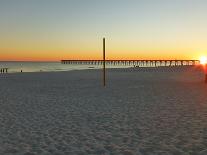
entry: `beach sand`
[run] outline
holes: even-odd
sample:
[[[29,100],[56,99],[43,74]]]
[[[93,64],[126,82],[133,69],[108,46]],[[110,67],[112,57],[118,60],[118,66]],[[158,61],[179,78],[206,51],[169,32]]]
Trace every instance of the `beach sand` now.
[[[64,72],[0,74],[0,155],[207,155],[207,84],[204,83],[204,75],[201,70],[194,67],[159,67],[157,68],[141,68],[111,69],[107,70],[107,85],[104,89],[102,85],[102,74],[101,70],[89,70]]]

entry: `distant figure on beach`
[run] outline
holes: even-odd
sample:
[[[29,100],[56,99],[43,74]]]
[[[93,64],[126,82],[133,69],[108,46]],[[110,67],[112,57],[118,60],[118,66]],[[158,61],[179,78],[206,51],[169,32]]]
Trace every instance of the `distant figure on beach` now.
[[[23,72],[21,69],[21,74]]]

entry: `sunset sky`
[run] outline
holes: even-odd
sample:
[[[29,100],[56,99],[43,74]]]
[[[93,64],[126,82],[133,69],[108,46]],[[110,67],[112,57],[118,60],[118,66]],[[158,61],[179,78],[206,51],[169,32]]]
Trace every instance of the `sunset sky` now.
[[[0,60],[31,61],[57,61],[61,59],[102,59],[102,38],[106,37],[106,43],[107,59],[199,59],[200,56],[207,55],[207,0],[0,0]]]

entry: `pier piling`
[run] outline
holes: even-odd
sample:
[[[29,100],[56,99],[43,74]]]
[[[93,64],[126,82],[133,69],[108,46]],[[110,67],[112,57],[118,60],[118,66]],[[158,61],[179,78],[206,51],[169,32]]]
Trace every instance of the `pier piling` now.
[[[0,68],[0,73],[8,73],[8,68]]]

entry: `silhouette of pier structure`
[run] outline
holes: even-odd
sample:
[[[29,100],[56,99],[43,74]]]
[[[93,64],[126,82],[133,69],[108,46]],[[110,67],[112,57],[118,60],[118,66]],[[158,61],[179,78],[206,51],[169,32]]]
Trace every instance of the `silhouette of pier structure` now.
[[[8,68],[0,68],[0,73],[8,73]]]
[[[140,67],[145,66],[153,67],[162,66],[187,66],[200,64],[200,61],[198,60],[105,60],[106,65],[112,65],[117,66],[115,65],[138,66]],[[67,64],[88,65],[101,65],[105,62],[102,60],[61,60],[61,63],[63,64]]]

